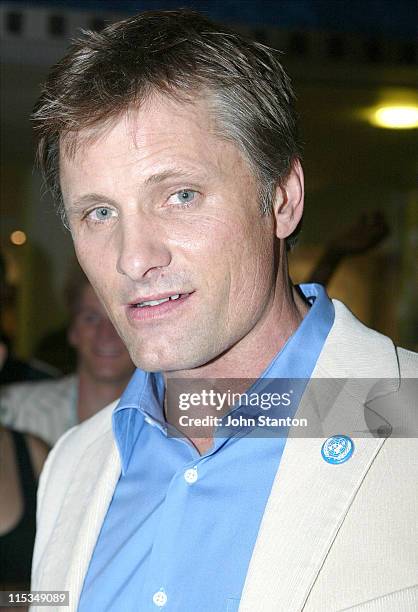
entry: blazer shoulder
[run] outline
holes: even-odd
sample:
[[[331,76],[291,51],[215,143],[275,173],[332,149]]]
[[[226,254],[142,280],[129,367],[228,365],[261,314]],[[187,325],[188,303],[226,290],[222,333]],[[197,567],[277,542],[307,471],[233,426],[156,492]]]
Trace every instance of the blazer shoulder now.
[[[332,299],[335,310],[335,320],[329,335],[329,341],[338,343],[341,348],[354,347],[355,351],[361,354],[364,346],[367,351],[379,352],[383,350],[386,356],[397,353],[397,359],[401,375],[408,376],[413,375],[418,376],[418,353],[395,345],[391,338],[367,326],[362,322],[351,312],[347,306],[338,300]]]
[[[418,378],[418,353],[399,347],[397,347],[397,352],[401,378]]]
[[[112,431],[112,413],[119,400],[116,400],[85,421],[68,430],[57,442],[50,454],[51,461],[55,461],[58,456],[63,458],[67,462],[70,458],[76,461],[81,457],[89,446],[97,442],[108,433]]]
[[[317,363],[313,376],[326,376],[330,378],[371,378],[399,378],[399,365],[395,345],[390,338],[368,327],[358,320],[352,312],[340,301],[333,299],[335,314],[334,322],[328,335]]]
[[[34,584],[39,584],[42,561],[53,541],[54,534],[62,528],[60,521],[64,521],[68,507],[75,526],[82,520],[81,516],[75,517],[94,491],[98,479],[108,458],[114,458],[117,465],[117,451],[112,431],[112,412],[118,401],[115,401],[81,424],[67,431],[58,441],[47,458],[39,481],[37,501],[37,533],[35,543],[33,562],[33,570]]]

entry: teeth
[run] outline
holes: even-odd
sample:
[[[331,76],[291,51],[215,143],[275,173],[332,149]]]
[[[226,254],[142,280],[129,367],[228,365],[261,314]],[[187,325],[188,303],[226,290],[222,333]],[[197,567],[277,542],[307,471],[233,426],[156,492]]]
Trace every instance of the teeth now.
[[[139,305],[140,307],[149,306],[155,306],[164,302],[169,301],[170,298],[167,297],[160,300],[153,300],[141,302]]]
[[[141,308],[147,306],[155,306],[170,300],[175,300],[179,299],[180,295],[181,294],[177,294],[172,296],[158,300],[153,300],[140,302],[137,306]]]

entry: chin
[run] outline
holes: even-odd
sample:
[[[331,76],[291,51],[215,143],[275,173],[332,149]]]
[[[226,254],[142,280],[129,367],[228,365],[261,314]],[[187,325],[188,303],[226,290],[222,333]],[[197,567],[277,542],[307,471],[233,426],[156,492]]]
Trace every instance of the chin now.
[[[152,372],[178,372],[195,369],[205,365],[218,356],[218,353],[210,354],[199,354],[187,353],[179,348],[174,355],[171,351],[167,354],[159,353],[149,353],[145,354],[141,351],[134,351],[130,353],[132,360],[137,367],[145,371]]]
[[[192,358],[188,358],[181,355],[181,351],[173,355],[172,351],[165,353],[163,351],[145,352],[141,350],[136,350],[134,349],[129,351],[132,360],[136,367],[149,372],[165,372],[192,369],[198,365]]]
[[[187,369],[189,369],[176,359],[155,359],[144,357],[145,356],[137,357],[133,356],[132,359],[137,368],[147,372],[166,372]]]

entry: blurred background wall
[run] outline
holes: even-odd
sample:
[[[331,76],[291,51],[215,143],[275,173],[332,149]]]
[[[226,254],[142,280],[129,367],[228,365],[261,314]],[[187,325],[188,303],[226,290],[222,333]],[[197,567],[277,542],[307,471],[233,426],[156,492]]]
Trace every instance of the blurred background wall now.
[[[41,180],[33,165],[33,145],[29,115],[49,67],[62,56],[70,38],[81,28],[100,30],[105,24],[146,9],[192,7],[284,52],[283,63],[294,81],[301,119],[307,194],[305,219],[299,245],[291,255],[291,271],[296,283],[306,279],[329,241],[363,213],[378,209],[384,213],[391,232],[381,245],[366,254],[347,258],[338,269],[329,286],[330,295],[344,300],[360,319],[409,348],[418,348],[417,287],[418,210],[416,182],[416,129],[392,129],[377,127],[370,123],[371,114],[381,104],[412,104],[417,107],[416,33],[418,8],[415,0],[300,0],[147,1],[34,1],[1,3],[0,28],[2,43],[1,68],[1,249],[6,260],[8,281],[13,286],[15,298],[2,310],[2,325],[14,341],[16,352],[22,357],[30,357],[41,338],[64,323],[65,313],[61,299],[62,288],[73,254],[70,237],[55,213],[50,199],[42,194]]]

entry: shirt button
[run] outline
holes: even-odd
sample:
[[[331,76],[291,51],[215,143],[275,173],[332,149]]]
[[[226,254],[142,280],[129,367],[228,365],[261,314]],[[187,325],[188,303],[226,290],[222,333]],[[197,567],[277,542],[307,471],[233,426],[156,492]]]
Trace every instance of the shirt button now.
[[[168,600],[166,593],[162,590],[161,590],[154,593],[153,598],[153,603],[158,607],[164,607],[167,602],[167,598]]]
[[[198,475],[197,468],[193,468],[187,469],[184,473],[184,477],[185,481],[189,484],[192,484],[196,482],[198,478]]]

